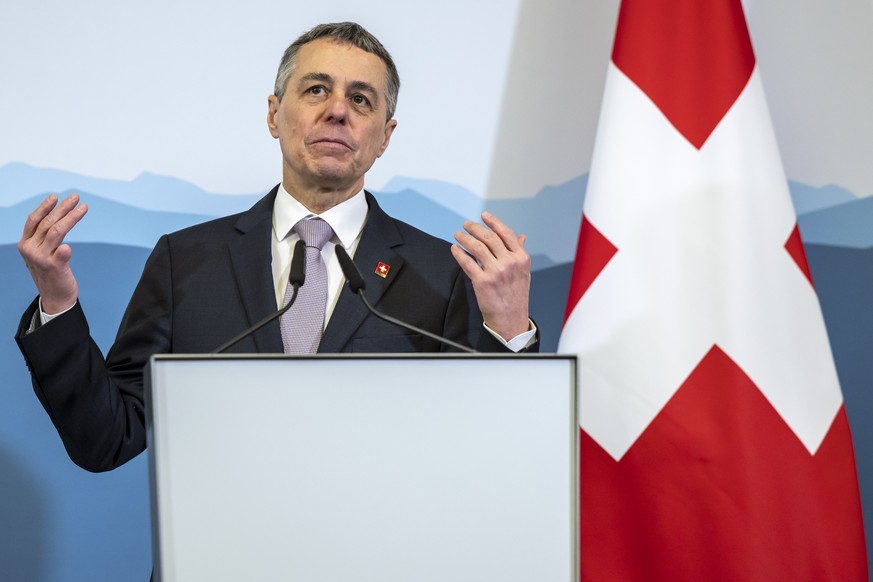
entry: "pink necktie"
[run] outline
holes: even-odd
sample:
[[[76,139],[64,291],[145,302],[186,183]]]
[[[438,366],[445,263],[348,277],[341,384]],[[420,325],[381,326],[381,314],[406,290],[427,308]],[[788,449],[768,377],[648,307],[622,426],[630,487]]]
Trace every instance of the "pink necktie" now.
[[[323,330],[327,297],[327,270],[320,251],[333,235],[333,231],[329,224],[319,217],[299,221],[293,228],[306,245],[306,260],[305,283],[301,286],[294,304],[281,318],[280,324],[285,354],[309,354],[317,352]],[[289,303],[293,290],[289,284],[284,297],[284,304]]]

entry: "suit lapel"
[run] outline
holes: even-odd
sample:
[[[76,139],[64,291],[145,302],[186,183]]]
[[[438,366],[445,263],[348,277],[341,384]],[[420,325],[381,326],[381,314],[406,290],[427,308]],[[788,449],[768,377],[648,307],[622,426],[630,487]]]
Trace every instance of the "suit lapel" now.
[[[361,274],[366,285],[364,293],[371,304],[376,305],[392,283],[403,267],[404,259],[397,251],[403,244],[403,239],[394,220],[385,213],[369,193],[365,192],[369,208],[366,222],[353,260]],[[323,335],[318,351],[322,353],[335,353],[343,351],[369,312],[358,297],[344,284],[333,313]],[[380,262],[391,266],[387,276],[383,278],[375,273],[377,267]]]
[[[271,242],[273,205],[278,186],[248,211],[242,214],[235,225],[240,235],[228,245],[235,280],[246,315],[249,327],[277,310],[270,258],[272,254]],[[258,353],[283,353],[283,346],[278,321],[274,321],[252,336]]]

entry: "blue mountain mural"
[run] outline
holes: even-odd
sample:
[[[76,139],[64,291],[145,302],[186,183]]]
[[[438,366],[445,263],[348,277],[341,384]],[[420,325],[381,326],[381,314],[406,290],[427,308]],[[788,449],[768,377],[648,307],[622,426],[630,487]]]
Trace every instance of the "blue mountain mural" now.
[[[171,177],[143,174],[131,181],[100,179],[58,170],[39,168],[20,163],[0,165],[0,244],[17,243],[25,216],[51,191],[63,195],[77,191],[92,209],[73,233],[70,242],[106,242],[151,247],[160,235],[204,220],[245,210],[260,198],[263,193],[237,195],[209,193],[190,183]],[[388,212],[450,242],[465,219],[479,220],[479,215],[484,209],[500,217],[517,232],[528,234],[528,250],[534,259],[534,269],[541,269],[573,260],[588,177],[584,174],[561,184],[545,186],[528,199],[485,200],[461,186],[439,181],[397,177],[375,194]],[[832,185],[819,188],[790,181],[791,195],[798,213],[801,231],[808,242],[866,248],[873,246],[873,230],[865,226],[873,223],[873,197],[859,199],[845,189]]]
[[[232,195],[209,193],[191,183],[176,178],[145,173],[130,181],[96,178],[80,174],[48,168],[41,168],[22,163],[9,163],[0,167],[0,206],[10,206],[34,197],[41,199],[50,193],[69,192],[87,193],[144,210],[165,211],[186,214],[200,214],[215,217],[234,213],[249,207],[262,196],[263,192],[250,194]]]
[[[211,219],[209,215],[146,210],[110,200],[81,189],[75,189],[89,208],[88,213],[70,233],[67,238],[67,242],[98,242],[152,248],[161,235]],[[0,208],[0,244],[16,243],[21,235],[26,217],[45,197],[40,195],[6,208]],[[75,190],[57,191],[59,197],[64,198]]]
[[[803,240],[808,243],[812,243],[862,249],[873,248],[873,197],[857,199],[799,216],[798,221]]]
[[[789,181],[790,192],[796,213],[800,216],[834,206],[854,201],[858,198],[848,190],[837,185],[828,185],[821,187],[815,187],[793,181]]]

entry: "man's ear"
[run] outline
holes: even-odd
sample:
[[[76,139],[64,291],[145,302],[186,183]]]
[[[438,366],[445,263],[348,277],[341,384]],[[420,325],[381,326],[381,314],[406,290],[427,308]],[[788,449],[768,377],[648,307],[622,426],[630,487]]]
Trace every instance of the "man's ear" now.
[[[380,157],[388,147],[390,140],[392,134],[397,125],[396,119],[391,119],[386,123],[385,130],[384,139],[379,151],[378,157]]]
[[[272,137],[277,138],[279,137],[278,130],[277,117],[280,103],[279,98],[274,95],[270,95],[268,98],[268,104],[267,125]]]

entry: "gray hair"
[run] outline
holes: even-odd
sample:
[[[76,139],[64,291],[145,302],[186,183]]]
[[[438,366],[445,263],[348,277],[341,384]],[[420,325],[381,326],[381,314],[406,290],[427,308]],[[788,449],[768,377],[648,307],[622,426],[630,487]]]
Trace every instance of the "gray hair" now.
[[[327,38],[343,44],[349,44],[380,58],[386,66],[385,94],[387,106],[387,119],[392,119],[396,108],[400,84],[399,75],[393,60],[388,52],[378,39],[358,24],[353,22],[320,24],[302,35],[287,48],[280,63],[275,83],[274,94],[281,101],[284,95],[287,84],[297,67],[297,56],[301,47],[306,44],[320,38]]]

